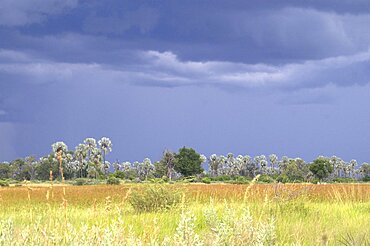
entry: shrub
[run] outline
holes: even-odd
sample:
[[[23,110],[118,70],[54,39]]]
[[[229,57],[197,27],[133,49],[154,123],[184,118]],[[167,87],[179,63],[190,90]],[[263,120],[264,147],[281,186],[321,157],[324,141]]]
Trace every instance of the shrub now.
[[[236,181],[237,184],[246,184],[250,183],[251,179],[252,178],[242,176],[238,176],[235,181]]]
[[[151,183],[157,183],[162,184],[160,183],[165,183],[166,181],[161,178],[153,178],[149,180]]]
[[[321,181],[319,179],[315,178],[311,181],[313,184],[317,184]]]
[[[75,185],[79,186],[86,185],[92,185],[99,184],[99,181],[98,180],[83,178],[77,178],[77,180],[76,178],[72,184]]]
[[[258,180],[259,182],[264,183],[273,183],[274,181],[270,176],[263,174],[265,175],[261,175]]]
[[[122,180],[129,180],[134,181],[136,177],[136,171],[135,171],[131,169],[131,170],[123,172],[124,171],[117,171],[110,175],[111,176],[116,177],[114,178],[118,178]]]
[[[370,176],[366,176],[361,180],[365,182],[370,182]]]
[[[184,183],[192,183],[200,181],[196,176],[190,176],[186,177],[183,177],[177,181]]]
[[[82,178],[77,178],[76,180],[75,178],[74,185],[81,186],[86,184],[86,180]]]
[[[288,183],[290,181],[288,176],[284,174],[280,175],[276,178],[277,183],[278,182],[285,183]]]
[[[204,177],[202,180],[203,183],[210,184],[211,183],[211,179],[208,177]]]
[[[106,182],[106,184],[111,185],[119,185],[120,183],[120,179],[112,177],[109,177]]]
[[[276,236],[275,221],[272,219],[265,223],[263,222],[255,223],[248,208],[243,206],[241,215],[238,209],[228,207],[226,203],[225,206],[221,211],[217,211],[212,202],[209,207],[208,205],[203,211],[206,223],[211,228],[210,245],[276,245]]]
[[[233,178],[233,179],[223,181],[226,183],[235,184],[249,184],[251,180],[249,177],[241,176],[236,176],[234,177]]]
[[[1,180],[0,181],[0,186],[5,187],[5,186],[9,186],[9,183],[7,181]]]
[[[165,210],[169,209],[173,207],[179,203],[181,199],[181,195],[179,191],[175,189],[168,187],[164,185],[149,185],[149,186],[131,193],[128,199],[128,203],[129,202],[136,212],[149,212]]]
[[[355,179],[349,178],[341,178],[337,177],[339,178],[334,178],[333,181],[335,183],[355,183],[356,181]]]
[[[125,179],[126,178],[126,174],[124,172],[120,171],[117,171],[113,173],[112,176],[116,178]]]
[[[176,230],[176,234],[174,236],[174,245],[184,246],[188,245],[201,246],[203,245],[203,243],[199,236],[195,231],[196,227],[195,222],[196,218],[194,214],[192,214],[189,212],[182,211],[180,221],[178,225]]]
[[[9,184],[9,185],[12,184],[17,184],[22,183],[18,180],[12,179],[4,179],[6,180],[1,180],[3,181]]]
[[[220,182],[231,180],[231,177],[227,175],[222,175],[220,176],[212,177],[211,179],[214,181],[222,181]]]
[[[142,183],[142,180],[138,177],[137,177],[132,180],[132,181],[136,183]]]

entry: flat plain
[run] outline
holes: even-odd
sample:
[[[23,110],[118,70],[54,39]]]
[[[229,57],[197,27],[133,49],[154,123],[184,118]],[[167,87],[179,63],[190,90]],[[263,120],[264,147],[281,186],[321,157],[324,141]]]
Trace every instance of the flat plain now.
[[[112,245],[368,245],[370,234],[370,184],[253,184],[247,185],[225,184],[136,184],[77,186],[58,186],[27,184],[19,187],[0,187],[0,245],[89,245],[93,244]],[[151,211],[137,211],[130,200],[133,195],[142,194],[147,188],[165,190],[167,194],[150,201],[155,203],[157,199],[167,199],[168,194],[178,194],[181,198],[179,202],[163,209]]]

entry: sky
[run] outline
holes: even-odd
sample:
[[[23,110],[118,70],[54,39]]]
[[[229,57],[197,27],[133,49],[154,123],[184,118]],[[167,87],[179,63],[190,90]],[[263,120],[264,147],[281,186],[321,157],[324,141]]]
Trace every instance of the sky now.
[[[366,0],[251,0],[247,1],[195,0],[182,1],[74,0],[0,0],[0,162],[30,155],[40,157],[51,153],[51,143],[63,140],[72,150],[87,137],[109,137],[113,143],[113,151],[106,158],[111,161],[129,161],[142,160],[147,157],[158,161],[166,148],[175,151],[184,146],[191,147],[204,155],[233,153],[252,156],[275,153],[279,156],[300,157],[309,161],[320,155],[341,157],[345,160],[355,159],[359,162],[370,162],[370,1]]]

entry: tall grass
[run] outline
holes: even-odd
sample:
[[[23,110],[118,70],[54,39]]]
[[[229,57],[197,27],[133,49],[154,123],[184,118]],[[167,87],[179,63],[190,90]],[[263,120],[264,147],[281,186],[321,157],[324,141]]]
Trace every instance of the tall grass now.
[[[29,184],[21,187],[0,187],[0,245],[119,245],[179,245],[180,240],[184,245],[244,245],[240,242],[247,242],[251,245],[288,245],[292,244],[301,245],[349,245],[352,241],[357,245],[367,245],[370,234],[370,186],[362,184],[332,185],[263,185],[257,184],[249,185],[201,184],[167,185],[164,189],[168,187],[182,195],[182,202],[165,210],[143,210],[139,213],[130,202],[131,197],[144,195],[144,191],[153,187],[146,184],[136,184],[112,186],[105,185],[93,186],[53,186],[52,190],[47,186],[34,186]],[[63,187],[66,191],[64,197]]]

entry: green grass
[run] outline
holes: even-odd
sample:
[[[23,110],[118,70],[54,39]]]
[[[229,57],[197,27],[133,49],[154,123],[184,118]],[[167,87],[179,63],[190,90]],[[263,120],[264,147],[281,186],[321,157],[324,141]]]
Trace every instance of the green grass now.
[[[210,185],[176,185],[176,189],[183,193],[182,202],[171,209],[157,212],[137,212],[129,203],[130,193],[139,191],[150,184],[113,186],[91,186],[67,187],[64,204],[62,188],[34,187],[30,189],[26,187],[0,187],[0,245],[16,244],[23,245],[43,245],[86,244],[137,245],[139,241],[145,245],[153,245],[168,244],[179,245],[178,230],[181,219],[189,219],[189,229],[191,233],[191,214],[195,217],[193,232],[205,245],[214,245],[216,238],[227,237],[219,231],[224,227],[229,236],[237,229],[226,215],[230,212],[236,221],[243,216],[247,208],[254,222],[249,226],[262,235],[261,225],[268,225],[273,219],[275,240],[267,244],[292,245],[335,245],[355,243],[355,245],[365,245],[370,243],[367,239],[370,235],[370,186],[344,185],[328,187],[312,186],[316,188],[302,192],[303,186],[283,186],[279,192],[271,185],[260,186]],[[207,212],[211,208],[215,209],[217,216],[217,225],[210,225]],[[258,244],[251,239],[251,244]],[[168,185],[172,190],[174,185]],[[46,198],[49,190],[49,199]],[[238,224],[244,223],[241,219]]]

